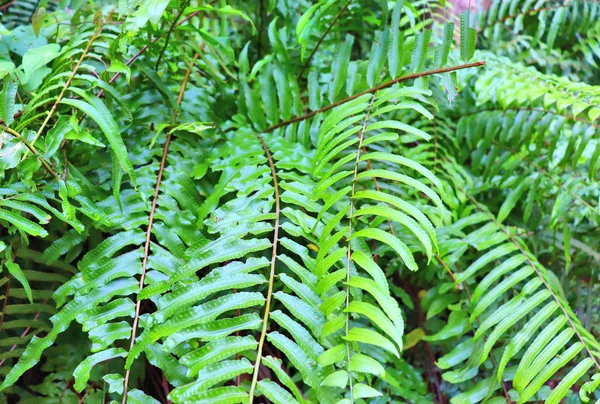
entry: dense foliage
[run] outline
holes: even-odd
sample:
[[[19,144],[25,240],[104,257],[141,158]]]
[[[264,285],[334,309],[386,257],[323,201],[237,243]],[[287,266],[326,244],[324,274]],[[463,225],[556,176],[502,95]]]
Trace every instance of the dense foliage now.
[[[0,265],[0,398],[6,402],[33,403],[447,403],[600,402],[600,317],[597,281],[600,274],[600,4],[590,0],[504,0],[463,2],[354,0],[257,0],[253,1],[147,0],[91,1],[17,0],[1,5],[0,36]]]

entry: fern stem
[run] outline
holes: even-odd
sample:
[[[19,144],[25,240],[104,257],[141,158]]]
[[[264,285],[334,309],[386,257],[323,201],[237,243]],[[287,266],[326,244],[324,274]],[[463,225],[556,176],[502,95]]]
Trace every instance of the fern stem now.
[[[144,250],[144,256],[142,264],[142,272],[139,284],[139,291],[143,289],[146,273],[147,263],[149,256],[149,252],[151,233],[153,225],[153,221],[157,203],[159,191],[166,162],[167,156],[172,134],[168,132],[164,148],[156,184],[154,192],[154,196],[149,217],[149,221],[146,236]],[[138,299],[136,303],[135,315],[133,324],[129,352],[134,347],[141,306],[141,300]],[[178,105],[181,103],[185,89],[191,70],[188,68],[184,77],[177,100]],[[130,375],[130,368],[126,370],[122,400],[122,404],[126,404],[127,398],[128,383]],[[177,116],[177,110],[174,110],[173,120],[175,121]]]
[[[364,133],[368,123],[372,107],[376,97],[376,92],[372,97],[365,116],[359,135],[359,139],[354,168],[350,201],[350,207],[348,215],[349,224],[348,227],[348,231],[346,279],[346,288],[345,286],[346,298],[345,307],[348,308],[350,301],[350,288],[348,284],[350,280],[351,254],[352,219],[354,208],[354,198],[356,187],[361,150],[363,149]],[[350,396],[350,402],[353,403],[353,384],[352,377],[348,369],[349,390]],[[345,325],[345,333],[347,337],[350,331],[349,326],[350,320],[348,311],[346,312]],[[349,367],[351,358],[350,353],[350,342],[346,340],[347,367]]]
[[[273,287],[275,272],[275,266],[277,258],[277,247],[279,239],[280,203],[280,199],[278,183],[274,161],[267,145],[262,136],[256,134],[259,140],[267,157],[271,171],[273,182],[275,197],[275,220],[271,261],[267,295],[266,300],[261,333],[257,350],[257,356],[254,367],[252,381],[249,394],[249,404],[253,403],[255,391],[258,380],[258,373],[261,361],[263,348],[266,335],[273,291]]]
[[[299,80],[302,76],[309,64],[312,58],[325,38],[331,30],[335,24],[341,16],[347,9],[353,0],[348,0],[346,4],[342,8],[334,18],[329,25],[326,30],[320,38],[315,47],[307,59],[298,75],[296,79]]]
[[[504,380],[502,380],[501,383],[502,389],[508,404],[512,404],[512,400],[511,400],[507,389],[505,385]],[[468,301],[472,301],[472,296],[468,287],[468,285],[465,281],[464,289],[467,295],[468,299]],[[495,371],[499,368],[498,367],[496,360],[493,355],[489,356]],[[480,325],[482,322],[480,317],[478,314],[477,319]]]
[[[156,184],[154,192],[154,196],[149,217],[149,223],[146,233],[146,237],[144,249],[144,256],[142,264],[142,271],[139,284],[139,291],[143,289],[145,278],[150,245],[151,233],[153,225],[154,216],[156,208],[160,186],[171,139],[171,133],[168,133],[164,148]],[[141,300],[137,299],[130,343],[129,351],[131,351],[135,343],[136,334],[139,320],[141,305]],[[124,387],[122,399],[122,404],[126,404],[127,398],[128,383],[130,375],[130,367],[126,372],[124,380]]]
[[[158,36],[151,41],[149,45],[144,45],[135,55],[125,62],[125,65],[129,67],[136,60],[150,47],[150,45],[155,43],[162,38],[162,36]],[[192,13],[177,23],[174,27],[178,27],[200,13],[200,10],[199,10]],[[109,84],[111,84],[120,76],[121,72],[117,72],[109,79]],[[98,97],[102,97],[104,90],[102,90],[98,93]],[[213,5],[214,2],[208,3]]]
[[[432,75],[455,71],[485,65],[486,61],[479,61],[460,65],[416,73],[411,74],[397,78],[354,95],[348,97],[307,114],[293,118],[289,120],[283,121],[264,130],[263,132],[267,133],[284,126],[309,119],[318,114],[329,110],[367,94],[374,93],[380,90],[391,86],[397,83],[409,80]]]
[[[0,129],[6,132],[19,139],[27,148],[30,151],[35,155],[36,155],[47,172],[56,179],[60,179],[59,178],[58,174],[52,169],[50,165],[39,153],[32,143],[28,142],[23,136],[14,130],[3,125],[0,125]],[[25,155],[23,158],[27,157]]]
[[[178,13],[174,19],[167,33],[166,34],[165,43],[160,52],[157,59],[155,66],[155,71],[157,71],[161,60],[168,46],[171,35],[174,29],[177,25],[177,23],[182,14],[189,3],[190,0],[186,0],[181,4],[180,9]]]
[[[486,214],[509,239],[517,248],[522,255],[526,258],[527,262],[537,274],[539,278],[559,307],[566,318],[570,326],[582,344],[598,370],[600,372],[600,364],[592,352],[585,340],[569,315],[565,307],[545,278],[541,274],[538,267],[534,264],[527,253],[513,235],[502,226],[490,212],[485,209],[471,196],[461,187],[457,185],[458,189],[465,194],[468,199],[481,211]]]
[[[448,266],[439,254],[438,252],[433,252],[436,258],[450,276],[455,283],[458,290],[462,290],[463,286],[458,280],[453,272]],[[391,220],[387,220],[389,230],[391,234],[395,236],[396,234],[392,224]],[[372,177],[375,187],[377,191],[382,191],[377,180],[375,177]],[[370,170],[374,169],[373,168],[371,161],[367,160],[366,162],[369,169]],[[368,152],[364,146],[362,148],[365,154]]]
[[[99,27],[98,26],[90,38],[82,54],[64,86],[58,97],[46,117],[32,141],[32,145],[34,145],[56,110],[58,105],[69,87],[73,79],[95,40],[100,34],[104,26],[110,18],[116,7],[115,5],[108,13],[102,22]],[[27,152],[23,157],[23,158],[27,157]]]

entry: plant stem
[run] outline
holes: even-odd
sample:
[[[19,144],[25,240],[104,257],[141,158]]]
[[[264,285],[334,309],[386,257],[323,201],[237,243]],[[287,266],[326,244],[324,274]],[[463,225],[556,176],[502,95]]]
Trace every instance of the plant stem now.
[[[149,250],[154,217],[161,183],[169,147],[171,140],[172,134],[168,132],[163,152],[153,198],[149,219],[144,248],[144,257],[142,263],[142,272],[139,284],[139,290],[143,290],[146,273],[147,263],[149,256]],[[141,307],[141,300],[137,299],[134,319],[129,350],[130,352],[134,346],[138,326]],[[190,69],[188,69],[185,74],[177,100],[178,106],[181,102],[190,73]],[[130,368],[126,370],[122,400],[122,404],[126,404],[127,398],[128,385],[130,374]],[[177,119],[177,110],[174,110],[173,121]]]
[[[166,35],[165,43],[158,56],[155,67],[155,71],[157,71],[161,60],[168,46],[171,34],[176,26],[179,19],[183,13],[185,9],[185,7],[189,4],[189,0],[185,0],[181,5],[180,9],[178,13],[174,19]]]
[[[263,132],[267,133],[284,126],[308,119],[318,114],[329,110],[367,94],[376,92],[380,90],[391,86],[397,83],[426,76],[450,72],[485,65],[485,60],[461,65],[443,68],[417,73],[415,73],[400,77],[364,91],[352,96],[348,97],[317,110],[311,112],[307,114],[293,118],[289,120],[281,122],[266,129]]]
[[[50,165],[39,153],[32,143],[29,142],[22,136],[17,132],[12,129],[7,127],[3,125],[0,125],[0,129],[6,132],[19,139],[34,155],[38,156],[38,158],[47,172],[56,179],[60,179],[59,178],[58,174],[52,169]]]
[[[267,157],[270,166],[273,182],[275,197],[275,222],[274,229],[272,253],[268,286],[268,290],[266,300],[262,328],[257,351],[257,356],[253,372],[253,376],[249,396],[249,404],[253,404],[254,395],[258,379],[259,369],[262,357],[262,353],[268,325],[268,321],[270,313],[270,306],[272,298],[275,272],[275,268],[277,257],[277,248],[279,240],[280,203],[279,189],[275,166],[272,156],[265,141],[261,136],[257,134],[259,140]]]
[[[341,16],[347,9],[353,0],[349,0],[342,8],[334,18],[326,30],[320,38],[315,47],[307,59],[297,77],[298,81],[302,76],[309,64],[312,58],[325,38],[333,27],[337,21]]]

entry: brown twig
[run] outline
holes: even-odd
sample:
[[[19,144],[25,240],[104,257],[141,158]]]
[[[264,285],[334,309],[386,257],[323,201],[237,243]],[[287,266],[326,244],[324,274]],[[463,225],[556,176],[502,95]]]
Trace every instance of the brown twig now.
[[[181,4],[180,9],[178,13],[174,19],[173,22],[169,28],[168,32],[166,34],[165,43],[159,53],[155,66],[155,71],[157,71],[161,60],[168,46],[171,34],[176,26],[179,19],[183,13],[186,7],[190,0],[186,0]]]
[[[15,1],[13,0],[8,3],[1,6],[0,7],[0,11],[4,10],[4,9],[9,7],[14,4]]]
[[[162,36],[158,36],[151,41],[150,45],[145,45],[132,57],[124,65],[129,66],[136,60],[148,49],[151,44],[155,43],[162,38]],[[178,27],[182,25],[192,18],[198,15],[203,10],[198,10],[191,13],[176,24],[175,27]],[[116,72],[109,81],[109,84],[111,84],[120,76],[121,72]],[[101,90],[98,95],[99,98],[104,94],[104,90]],[[209,5],[215,4],[218,0],[212,0]]]
[[[284,126],[308,119],[318,114],[329,110],[367,94],[374,93],[380,90],[391,86],[397,83],[412,79],[459,70],[469,68],[482,66],[486,63],[485,60],[461,65],[443,68],[417,73],[415,73],[400,77],[346,98],[317,110],[304,115],[300,116],[281,122],[266,129],[263,132],[267,133]]]
[[[325,38],[333,27],[337,21],[346,10],[352,2],[354,0],[348,0],[347,2],[338,13],[327,28],[326,30],[320,38],[315,47],[307,59],[298,75],[297,76],[297,80],[299,80],[310,63],[312,58]]]

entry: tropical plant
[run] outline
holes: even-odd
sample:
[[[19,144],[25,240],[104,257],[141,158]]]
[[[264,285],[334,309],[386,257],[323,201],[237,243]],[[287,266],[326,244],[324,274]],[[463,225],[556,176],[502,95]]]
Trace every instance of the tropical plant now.
[[[596,295],[600,254],[600,89],[599,60],[600,4],[591,1],[505,0],[465,5],[461,2],[346,0],[168,1],[25,1],[6,2],[0,22],[0,165],[1,293],[0,340],[0,395],[6,402],[239,403],[450,403],[600,402],[600,319]]]

